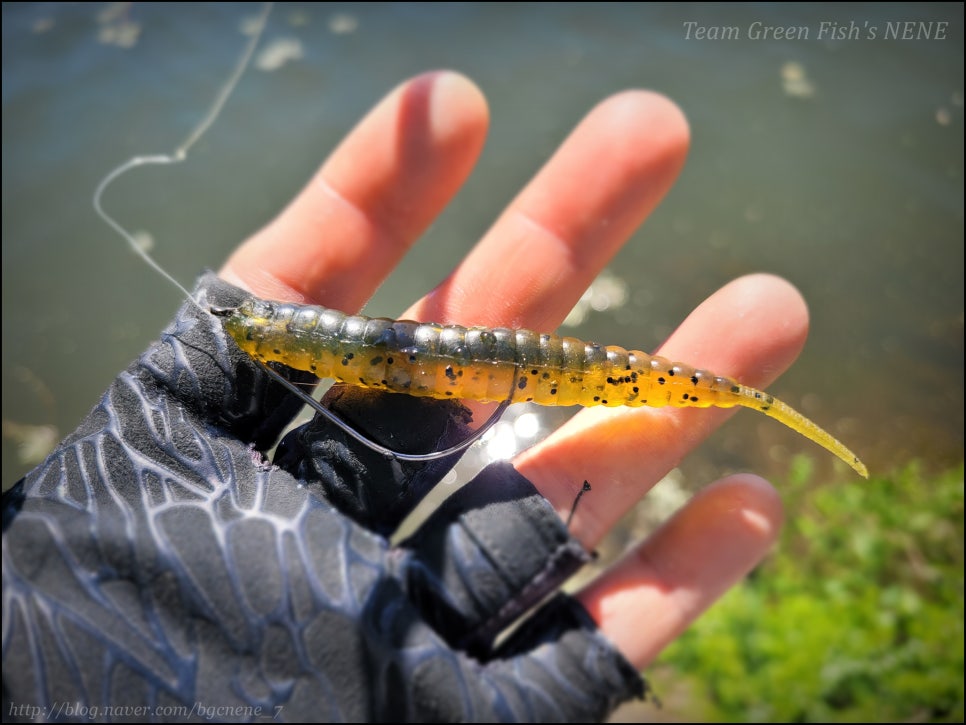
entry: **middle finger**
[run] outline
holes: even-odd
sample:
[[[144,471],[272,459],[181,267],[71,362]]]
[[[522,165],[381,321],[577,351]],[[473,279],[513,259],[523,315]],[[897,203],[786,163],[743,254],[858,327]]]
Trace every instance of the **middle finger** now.
[[[449,323],[530,328],[549,332],[558,326],[593,279],[656,206],[673,183],[684,163],[689,141],[688,125],[681,111],[665,97],[652,92],[628,91],[606,99],[590,112],[526,188],[515,199],[465,259],[438,287],[408,310],[406,317]]]

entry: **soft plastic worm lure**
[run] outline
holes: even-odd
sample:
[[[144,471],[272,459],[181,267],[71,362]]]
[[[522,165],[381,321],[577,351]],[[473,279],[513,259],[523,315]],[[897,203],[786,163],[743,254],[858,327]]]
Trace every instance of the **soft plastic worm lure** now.
[[[351,385],[418,396],[500,402],[532,402],[545,405],[688,407],[748,407],[762,412],[824,447],[866,478],[869,474],[864,464],[837,439],[786,404],[768,394],[724,377],[646,353],[526,330],[455,326],[352,315],[321,307],[279,303],[250,298],[236,308],[212,308],[212,313],[224,317],[225,329],[243,351],[262,363],[274,362]]]

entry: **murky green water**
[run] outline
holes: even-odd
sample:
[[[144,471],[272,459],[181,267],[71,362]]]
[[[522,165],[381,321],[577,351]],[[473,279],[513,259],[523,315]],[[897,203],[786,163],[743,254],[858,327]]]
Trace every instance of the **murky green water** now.
[[[109,192],[105,203],[127,227],[149,231],[160,263],[187,283],[204,267],[216,267],[239,240],[270,218],[297,190],[346,131],[379,97],[405,77],[439,66],[461,70],[481,85],[491,103],[492,132],[478,170],[452,206],[371,302],[369,312],[393,316],[446,274],[585,112],[603,97],[631,86],[658,89],[679,102],[692,124],[693,146],[688,166],[667,201],[613,263],[606,284],[623,291],[614,302],[597,303],[569,333],[641,349],[653,349],[698,301],[737,275],[764,270],[786,276],[804,292],[812,312],[813,333],[797,365],[772,390],[845,439],[875,470],[918,457],[939,468],[963,458],[963,6],[858,8],[588,5],[529,6],[479,5],[296,6],[279,4],[266,33],[262,66],[247,73],[219,121],[185,165],[135,171]],[[135,257],[94,214],[89,199],[104,173],[131,155],[172,150],[199,119],[245,43],[240,31],[251,8],[231,5],[3,5],[3,483],[6,488],[28,469],[22,441],[42,449],[44,426],[55,426],[54,438],[71,430],[115,375],[154,337],[179,303],[177,293]],[[682,470],[695,483],[739,467],[780,475],[795,452],[824,453],[772,422],[745,412],[727,425]],[[881,37],[889,22],[912,19],[949,22],[947,39],[891,40]],[[851,22],[881,30],[878,38],[819,40],[821,21]],[[804,40],[750,39],[753,22],[810,29]],[[738,27],[740,40],[687,40],[687,20],[707,29]],[[514,441],[503,438],[504,450],[529,438],[534,421],[527,419]]]

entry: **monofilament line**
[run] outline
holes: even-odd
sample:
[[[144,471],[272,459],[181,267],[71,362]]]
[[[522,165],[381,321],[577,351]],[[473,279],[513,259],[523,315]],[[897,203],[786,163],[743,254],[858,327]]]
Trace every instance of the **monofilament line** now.
[[[129,247],[151,267],[180,290],[188,300],[194,301],[190,292],[161,266],[134,238],[119,222],[105,211],[102,205],[102,197],[107,188],[119,177],[136,167],[144,165],[159,165],[180,163],[186,160],[189,151],[214,123],[249,65],[255,50],[259,43],[273,5],[270,1],[265,4],[257,19],[251,37],[228,80],[224,83],[205,116],[180,145],[170,154],[143,155],[135,156],[109,172],[98,185],[93,196],[93,208],[105,222],[126,240]]]

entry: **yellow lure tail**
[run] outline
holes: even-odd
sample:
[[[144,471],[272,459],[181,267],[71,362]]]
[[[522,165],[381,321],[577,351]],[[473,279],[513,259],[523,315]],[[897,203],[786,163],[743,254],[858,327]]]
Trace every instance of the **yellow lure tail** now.
[[[794,408],[770,395],[746,386],[739,386],[741,390],[741,398],[737,404],[741,406],[757,410],[774,419],[823,447],[843,461],[864,478],[868,479],[869,475],[867,467],[853,452],[837,439]]]

